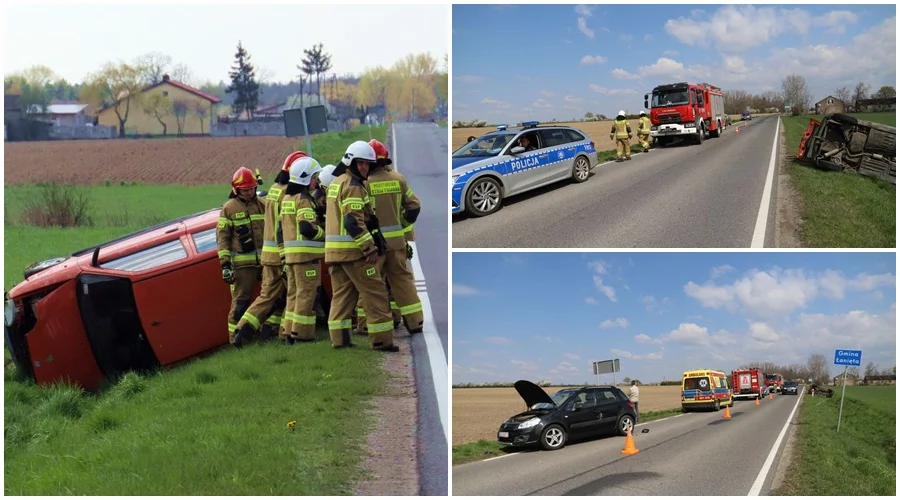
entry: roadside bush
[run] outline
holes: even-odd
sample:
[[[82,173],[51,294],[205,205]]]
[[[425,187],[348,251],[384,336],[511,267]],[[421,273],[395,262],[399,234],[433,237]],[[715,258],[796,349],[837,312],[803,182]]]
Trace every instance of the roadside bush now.
[[[40,227],[61,227],[65,228],[93,226],[93,220],[90,214],[91,202],[89,194],[76,186],[63,186],[51,183],[40,185],[40,193],[37,197],[24,201],[22,220],[25,224]]]

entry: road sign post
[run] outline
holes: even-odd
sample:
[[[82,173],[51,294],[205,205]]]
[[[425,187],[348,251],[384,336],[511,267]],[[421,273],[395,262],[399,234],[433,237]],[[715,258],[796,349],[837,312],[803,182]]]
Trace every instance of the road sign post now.
[[[839,432],[840,428],[844,398],[846,387],[846,376],[848,367],[853,366],[861,367],[862,351],[860,350],[835,350],[834,365],[843,366],[845,367],[843,378],[843,385],[841,401],[839,412],[839,417],[837,425],[837,432]]]
[[[603,374],[612,373],[614,378],[614,386],[615,384],[615,373],[620,371],[619,359],[610,359],[612,360],[598,361],[593,362],[593,371],[598,380],[597,385],[600,386],[600,375]]]

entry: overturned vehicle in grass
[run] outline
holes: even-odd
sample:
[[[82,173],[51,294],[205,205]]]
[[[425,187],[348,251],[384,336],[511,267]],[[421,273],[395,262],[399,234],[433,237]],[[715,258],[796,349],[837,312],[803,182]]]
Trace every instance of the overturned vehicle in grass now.
[[[896,128],[845,114],[825,115],[822,121],[811,119],[801,141],[796,159],[808,161],[825,170],[840,171],[848,171],[896,184]]]
[[[89,391],[99,390],[105,381],[112,380],[129,371],[140,371],[171,367],[187,360],[229,345],[227,319],[231,302],[230,287],[222,281],[217,251],[216,232],[220,207],[169,221],[63,257],[36,262],[24,270],[24,280],[5,293],[5,344],[17,369],[26,377],[42,385],[66,381]],[[317,302],[318,316],[327,320],[331,297],[331,284],[328,272],[324,270]],[[258,283],[253,292],[254,299],[259,293]]]

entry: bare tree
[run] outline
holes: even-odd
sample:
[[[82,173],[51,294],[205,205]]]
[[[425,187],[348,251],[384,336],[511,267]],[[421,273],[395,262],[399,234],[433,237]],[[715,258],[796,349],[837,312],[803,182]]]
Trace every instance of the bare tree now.
[[[854,367],[849,367],[847,370],[847,374],[855,378],[859,378],[860,369],[856,366],[852,366]]]
[[[190,69],[185,64],[181,63],[175,65],[172,69],[170,73],[171,78],[174,80],[185,83],[189,85],[194,85],[193,79],[194,81],[193,75]]]
[[[871,361],[869,361],[866,366],[865,371],[865,376],[867,377],[874,376],[878,374],[878,366],[875,362]]]
[[[854,110],[858,112],[859,110],[859,101],[862,100],[867,99],[869,94],[870,86],[863,82],[859,82],[855,87],[853,93],[852,98]]]
[[[140,68],[140,72],[139,76],[141,81],[146,85],[153,85],[159,83],[162,79],[163,75],[167,73],[172,64],[172,59],[169,55],[156,51],[150,52],[138,57],[136,66]]]
[[[186,117],[189,109],[190,104],[187,100],[176,99],[171,104],[172,113],[176,119],[177,134],[181,135],[184,133],[184,126]]]
[[[825,356],[821,354],[813,354],[808,358],[807,367],[809,373],[809,377],[813,378],[814,381],[821,383],[826,381],[830,376],[827,366],[827,360]]]
[[[806,81],[803,76],[795,74],[791,74],[784,78],[782,85],[786,102],[792,105],[792,115],[797,115],[808,111],[810,104],[810,97]]]
[[[851,97],[851,93],[848,87],[844,86],[835,90],[834,97],[840,100],[846,105],[852,104]]]
[[[199,120],[201,128],[201,134],[205,134],[205,129],[204,125],[208,112],[201,102],[197,102],[192,105],[192,110],[194,114]]]

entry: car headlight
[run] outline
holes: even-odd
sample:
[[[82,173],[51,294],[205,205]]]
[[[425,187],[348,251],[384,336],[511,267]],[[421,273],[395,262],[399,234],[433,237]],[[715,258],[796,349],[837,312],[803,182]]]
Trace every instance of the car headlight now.
[[[4,313],[5,319],[5,324],[7,327],[12,326],[15,320],[16,310],[15,304],[13,300],[7,300],[5,303]]]
[[[540,419],[536,417],[534,417],[520,424],[519,423],[518,429],[526,429],[531,428],[539,424],[540,423]]]
[[[452,175],[451,180],[451,185],[456,183],[457,179],[461,176],[458,174],[454,175]]]

